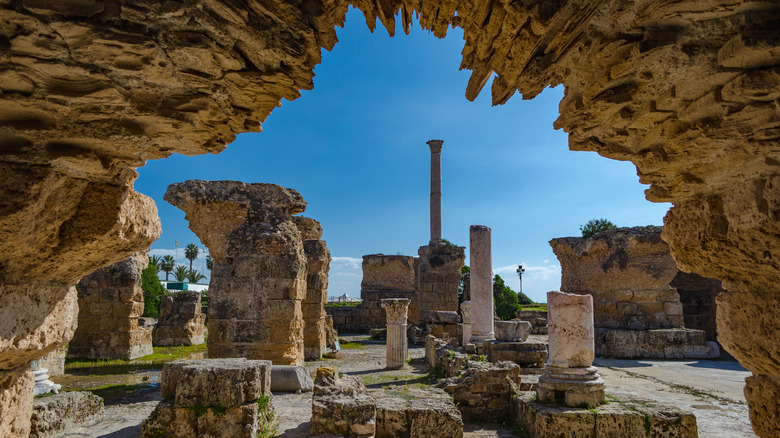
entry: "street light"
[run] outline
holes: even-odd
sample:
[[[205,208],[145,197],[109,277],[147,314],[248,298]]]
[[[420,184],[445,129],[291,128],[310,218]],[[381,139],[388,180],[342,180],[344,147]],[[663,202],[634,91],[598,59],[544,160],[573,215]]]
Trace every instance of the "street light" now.
[[[522,282],[522,276],[525,271],[525,270],[522,265],[519,265],[516,271],[518,275],[520,282],[520,288],[519,292],[522,293],[523,293]]]

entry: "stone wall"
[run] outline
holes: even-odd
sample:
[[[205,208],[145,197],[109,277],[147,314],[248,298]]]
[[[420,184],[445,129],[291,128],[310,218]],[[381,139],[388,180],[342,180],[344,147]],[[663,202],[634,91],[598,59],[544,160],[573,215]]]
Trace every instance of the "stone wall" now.
[[[326,242],[321,240],[322,234],[322,228],[319,222],[313,219],[294,215],[293,219],[302,236],[305,256],[307,260],[306,294],[302,301],[302,313],[304,324],[304,356],[306,360],[315,360],[321,358],[326,350],[327,343],[325,321],[325,310],[324,305],[327,301],[328,276],[331,258]]]
[[[720,281],[712,278],[706,278],[694,273],[687,273],[680,271],[670,284],[677,289],[683,308],[684,323],[686,328],[701,330],[705,332],[707,341],[717,341],[716,313],[716,299],[719,294],[724,291]]]
[[[169,186],[164,199],[185,211],[190,227],[208,247],[214,260],[209,291],[208,322],[208,353],[210,358],[239,357],[271,360],[276,365],[297,365],[303,362],[303,318],[301,304],[306,295],[307,262],[300,233],[291,216],[305,210],[306,203],[297,191],[272,184],[249,184],[233,181],[210,181],[191,180]]]
[[[461,269],[464,265],[465,259],[465,248],[447,243],[423,246],[418,249],[419,259],[419,270],[417,286],[419,297],[419,316],[428,310],[443,311],[459,311],[458,294],[458,289],[461,279]],[[413,314],[410,308],[410,322],[417,323],[411,319]]]
[[[158,346],[170,346],[197,345],[205,342],[205,325],[206,315],[202,313],[201,298],[200,292],[180,292],[173,296],[161,297],[159,317],[157,323],[153,329],[153,345]]]
[[[419,303],[416,283],[419,266],[417,258],[412,256],[374,254],[363,256],[363,276],[361,284],[362,313],[358,318],[362,319],[361,323],[372,328],[384,327],[386,323],[385,313],[381,306],[381,299],[398,298],[406,298],[410,300],[408,315],[410,323],[416,324],[419,319]]]
[[[273,0],[260,9],[243,3],[183,2],[149,3],[63,2],[6,2],[0,6],[3,28],[0,134],[4,147],[0,162],[0,211],[0,321],[0,379],[23,376],[30,362],[67,343],[74,329],[75,283],[84,275],[147,248],[161,233],[154,202],[133,190],[137,166],[176,153],[190,155],[219,152],[241,132],[255,131],[282,99],[292,100],[313,86],[313,72],[323,49],[331,50],[337,42],[335,27],[343,25],[350,2],[335,0],[292,4]],[[518,93],[532,99],[550,85],[567,87],[554,127],[569,133],[569,148],[634,163],[648,200],[674,204],[665,219],[664,237],[682,270],[722,280],[727,291],[717,297],[719,342],[756,376],[748,382],[748,401],[757,434],[770,437],[780,424],[780,415],[764,397],[780,393],[780,371],[777,341],[780,273],[775,254],[780,254],[780,183],[776,105],[780,84],[776,1],[744,0],[735,7],[733,0],[654,2],[596,1],[518,2],[391,1],[358,3],[372,31],[379,21],[392,36],[398,20],[407,33],[417,12],[419,25],[441,39],[452,26],[463,29],[462,68],[473,71],[466,87],[466,99],[474,100],[492,75],[491,99],[500,105]],[[3,415],[0,435],[25,435],[23,415]],[[22,408],[8,391],[0,397],[2,412],[29,413],[31,402]],[[18,430],[9,426],[21,417]]]
[[[138,319],[144,312],[144,303],[142,285],[142,272],[148,265],[148,256],[144,253],[137,253],[125,260],[98,270],[82,279],[77,286],[79,307],[78,326],[69,344],[68,357],[95,359],[133,359],[152,354],[152,333],[150,328],[139,327]]]

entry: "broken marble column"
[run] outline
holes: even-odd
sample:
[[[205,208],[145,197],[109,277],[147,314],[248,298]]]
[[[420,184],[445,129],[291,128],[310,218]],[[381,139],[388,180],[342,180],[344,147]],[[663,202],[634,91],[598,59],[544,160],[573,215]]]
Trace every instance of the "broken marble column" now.
[[[381,299],[381,306],[385,309],[387,317],[386,363],[387,369],[397,369],[402,368],[406,365],[407,353],[407,313],[410,300],[405,298]]]
[[[441,172],[441,153],[443,140],[431,140],[426,143],[429,145],[431,154],[430,195],[430,245],[434,245],[442,241],[442,221],[441,206],[442,192],[441,187],[442,183]]]
[[[48,369],[41,367],[41,360],[36,360],[31,362],[31,369],[33,373],[35,381],[33,391],[35,396],[52,393],[57,394],[62,386],[49,380]]]
[[[460,306],[462,318],[462,337],[461,341],[464,348],[466,344],[470,343],[471,335],[471,301],[463,301]]]
[[[494,313],[493,290],[492,255],[491,230],[488,226],[473,225],[470,228],[470,260],[471,264],[470,275],[471,317],[471,343],[481,346],[485,340],[494,340]]]
[[[563,404],[570,407],[586,405],[590,407],[598,406],[604,402],[604,383],[592,363],[595,355],[594,344],[593,299],[592,295],[581,295],[552,291],[547,293],[548,317],[549,354],[543,374],[539,378],[537,392],[540,400],[544,403]]]
[[[304,324],[303,340],[304,344],[304,356],[306,360],[319,360],[326,351],[325,306],[327,299],[328,276],[331,257],[325,241],[321,240],[323,231],[319,222],[311,218],[300,216],[293,216],[294,221],[302,236],[304,251],[307,261],[307,271],[306,294],[302,301],[302,312]]]
[[[306,295],[306,281],[307,265],[301,234],[291,216],[305,210],[306,203],[297,191],[272,184],[250,184],[234,181],[213,181],[191,180],[170,185],[163,199],[185,211],[191,229],[209,249],[214,260],[209,293],[208,324],[208,353],[210,358],[239,357],[270,360],[276,365],[300,365],[304,358],[302,301]]]
[[[100,359],[120,359],[129,360],[148,355],[153,353],[151,328],[140,327],[138,321],[144,311],[144,302],[142,286],[142,273],[148,266],[148,258],[145,252],[138,252],[127,258],[110,266],[99,269],[81,279],[76,287],[78,291],[78,326],[68,346],[68,357],[73,358]]]

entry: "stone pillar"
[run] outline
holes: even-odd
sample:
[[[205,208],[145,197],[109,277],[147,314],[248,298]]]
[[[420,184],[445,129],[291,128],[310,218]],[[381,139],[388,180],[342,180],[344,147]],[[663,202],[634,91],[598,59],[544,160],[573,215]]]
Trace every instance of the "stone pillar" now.
[[[542,403],[564,404],[571,407],[576,407],[586,403],[590,408],[604,403],[604,382],[597,373],[597,368],[592,365],[595,354],[594,343],[593,296],[573,294],[553,291],[547,293],[548,314],[549,355],[543,374],[539,379],[537,392]]]
[[[161,297],[159,317],[153,331],[153,346],[187,346],[205,343],[205,325],[206,315],[202,313],[201,292],[182,292],[177,293],[174,297]]]
[[[445,311],[458,312],[458,289],[461,277],[461,271],[465,261],[465,247],[442,242],[436,245],[423,246],[418,249],[419,259],[419,268],[417,282],[418,298],[417,313],[412,313],[409,320],[413,323],[421,323],[423,315],[428,311]]]
[[[209,291],[208,324],[208,353],[210,358],[239,357],[270,360],[277,365],[300,365],[303,361],[303,319],[301,303],[306,295],[306,259],[300,233],[291,216],[304,211],[306,203],[297,191],[272,184],[247,184],[235,181],[211,181],[190,180],[170,185],[163,199],[185,211],[191,229],[209,249],[214,260]]]
[[[407,338],[406,334],[407,326],[407,311],[410,300],[405,298],[381,299],[381,306],[386,310],[387,319],[386,363],[388,369],[397,369],[402,368],[406,365],[407,353]]]
[[[304,323],[303,341],[304,345],[304,356],[306,360],[319,360],[326,351],[327,345],[327,337],[325,323],[326,310],[324,306],[327,301],[328,276],[331,257],[325,241],[321,240],[323,231],[319,222],[313,219],[301,216],[294,216],[293,219],[302,236],[305,256],[307,260],[307,269],[306,294],[302,302],[302,312]]]
[[[482,345],[483,341],[495,339],[494,334],[494,314],[493,291],[492,256],[491,230],[488,226],[472,225],[470,229],[470,260],[471,264],[470,275],[471,317],[471,343]]]
[[[463,301],[460,306],[462,317],[462,337],[461,341],[463,346],[470,342],[472,333],[471,326],[471,301]]]
[[[148,258],[145,252],[139,252],[124,260],[108,267],[99,269],[82,279],[77,286],[79,310],[78,315],[78,326],[68,347],[68,357],[94,359],[120,359],[129,360],[152,354],[152,332],[150,328],[139,327],[138,320],[144,312],[144,302],[142,286],[142,274],[144,269],[148,267]]]
[[[431,173],[430,180],[431,184],[430,197],[430,245],[434,245],[442,241],[442,226],[441,203],[442,192],[441,187],[441,153],[443,140],[431,140],[426,143],[429,145],[431,153]]]

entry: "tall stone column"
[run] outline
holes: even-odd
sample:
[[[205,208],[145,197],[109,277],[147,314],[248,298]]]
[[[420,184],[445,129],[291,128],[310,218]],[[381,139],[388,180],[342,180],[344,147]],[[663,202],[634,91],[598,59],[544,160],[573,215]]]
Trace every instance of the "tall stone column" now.
[[[471,265],[470,274],[471,318],[471,343],[482,345],[483,341],[495,339],[494,334],[494,314],[493,291],[492,256],[491,230],[488,226],[472,225],[470,229],[470,261]]]
[[[597,368],[591,365],[595,356],[594,343],[593,296],[573,294],[554,291],[547,293],[548,316],[549,354],[543,374],[539,379],[537,392],[542,403],[556,403],[574,407],[584,404],[594,407],[604,403],[604,382],[597,373]]]
[[[410,300],[405,298],[381,299],[381,306],[386,310],[387,319],[386,363],[388,369],[397,369],[405,367],[407,356],[407,312]]]
[[[301,216],[292,217],[302,236],[305,256],[307,260],[307,269],[306,294],[302,302],[302,312],[304,324],[303,340],[304,344],[304,356],[306,360],[319,360],[326,351],[327,343],[325,321],[325,304],[327,299],[328,276],[331,257],[325,241],[321,240],[323,231],[320,223],[313,219]]]
[[[442,225],[441,202],[442,193],[441,186],[441,153],[443,140],[431,140],[426,143],[429,145],[431,153],[431,170],[430,181],[431,185],[430,196],[430,244],[433,245],[442,241]]]
[[[270,360],[277,365],[299,365],[304,361],[302,301],[306,295],[307,262],[300,233],[291,216],[304,211],[306,203],[297,191],[272,184],[247,184],[235,181],[210,181],[190,180],[170,185],[163,199],[185,211],[191,229],[207,245],[214,260],[209,291],[208,326],[208,353],[210,358],[239,357]]]

